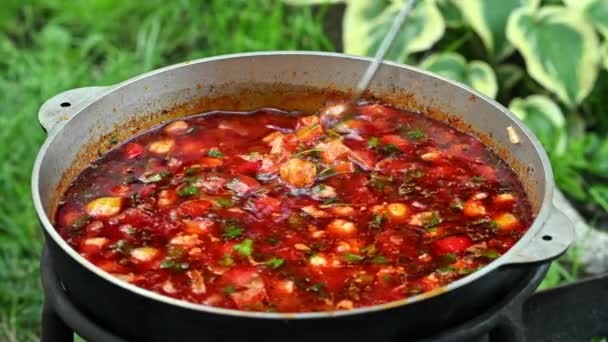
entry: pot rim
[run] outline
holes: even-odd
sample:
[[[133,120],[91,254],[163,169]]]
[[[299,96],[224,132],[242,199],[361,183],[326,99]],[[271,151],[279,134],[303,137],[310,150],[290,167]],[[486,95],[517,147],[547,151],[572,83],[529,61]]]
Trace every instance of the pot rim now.
[[[523,134],[529,138],[535,151],[541,159],[545,180],[545,192],[537,215],[527,232],[504,254],[479,270],[437,289],[414,296],[391,302],[348,310],[292,313],[278,313],[258,312],[229,309],[194,303],[166,296],[134,285],[113,276],[96,266],[78,253],[64,240],[54,228],[43,207],[39,191],[39,173],[47,150],[54,140],[63,130],[67,123],[75,117],[87,111],[88,107],[112,92],[150,76],[166,72],[190,65],[232,59],[261,57],[266,56],[311,56],[346,59],[371,62],[372,58],[356,56],[339,53],[300,51],[265,51],[258,52],[230,54],[192,60],[160,68],[134,77],[110,87],[104,91],[93,101],[85,105],[59,127],[51,130],[39,151],[33,167],[31,184],[34,207],[41,223],[46,232],[61,248],[65,252],[82,266],[106,281],[141,296],[185,309],[209,313],[256,319],[314,319],[349,316],[370,313],[415,303],[459,288],[484,276],[503,265],[507,265],[520,249],[525,248],[543,227],[553,209],[551,202],[554,190],[553,174],[547,154],[534,134],[510,111],[493,99],[467,86],[419,68],[394,62],[384,61],[382,64],[423,74],[464,90],[487,102],[514,121]]]

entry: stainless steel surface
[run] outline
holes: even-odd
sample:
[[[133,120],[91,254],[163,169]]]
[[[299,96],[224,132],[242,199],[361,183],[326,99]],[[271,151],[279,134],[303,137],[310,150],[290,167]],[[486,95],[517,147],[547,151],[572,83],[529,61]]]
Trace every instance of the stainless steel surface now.
[[[51,212],[52,196],[65,171],[73,164],[81,147],[111,132],[116,125],[137,117],[142,117],[203,96],[229,94],[233,86],[251,86],[257,84],[288,84],[300,86],[330,88],[349,91],[370,59],[330,53],[296,52],[264,52],[224,56],[198,60],[175,65],[154,71],[105,89],[101,94],[93,88],[88,103],[84,104],[75,112],[66,111],[69,120],[61,120],[49,132],[49,136],[41,148],[34,166],[32,178],[32,193],[35,207],[47,235],[68,255],[91,272],[116,285],[135,293],[158,301],[188,309],[244,317],[285,319],[285,314],[249,312],[210,307],[171,298],[134,286],[109,275],[89,262],[70,247],[55,231],[47,214]],[[416,296],[385,305],[362,308],[348,311],[292,314],[288,318],[301,319],[352,315],[380,310],[419,301],[468,284],[507,264],[534,262],[555,258],[565,251],[573,237],[571,224],[553,208],[552,201],[554,186],[553,177],[548,158],[537,139],[513,114],[493,100],[463,85],[410,66],[384,62],[369,87],[373,95],[393,94],[398,89],[411,93],[416,103],[423,107],[439,108],[471,125],[473,129],[488,134],[497,145],[502,146],[520,163],[527,166],[531,200],[540,204],[536,219],[525,236],[516,243],[510,251],[482,269],[450,284],[439,291]],[[520,143],[511,145],[506,130],[506,126],[513,126],[520,138]],[[50,112],[56,109],[45,105],[39,114],[40,118],[48,118]],[[64,92],[46,103],[62,103]],[[541,238],[545,235],[553,236],[550,242]],[[80,96],[88,96],[85,88]],[[44,127],[51,127],[47,121]]]
[[[384,59],[384,57],[392,45],[405,20],[415,5],[415,0],[409,0],[402,8],[395,18],[389,31],[383,40],[379,48],[374,57],[373,62],[369,65],[361,79],[359,81],[353,93],[351,102],[355,103],[361,95],[367,88],[370,82],[375,75],[380,64]]]

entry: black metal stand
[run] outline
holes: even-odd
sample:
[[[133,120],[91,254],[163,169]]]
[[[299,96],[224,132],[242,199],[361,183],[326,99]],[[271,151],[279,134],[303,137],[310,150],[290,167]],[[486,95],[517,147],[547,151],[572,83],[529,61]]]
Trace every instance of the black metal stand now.
[[[533,294],[548,270],[549,265],[543,265],[532,271],[517,284],[513,284],[512,292],[497,301],[495,305],[471,320],[422,340],[424,342],[488,341],[495,342],[552,341],[586,341],[595,336],[608,336],[608,275],[592,278],[576,283]],[[54,272],[46,245],[41,258],[41,273],[45,299],[42,315],[42,327],[41,342],[62,342],[73,341],[74,332],[89,342],[127,342],[89,319],[70,301],[61,283]]]

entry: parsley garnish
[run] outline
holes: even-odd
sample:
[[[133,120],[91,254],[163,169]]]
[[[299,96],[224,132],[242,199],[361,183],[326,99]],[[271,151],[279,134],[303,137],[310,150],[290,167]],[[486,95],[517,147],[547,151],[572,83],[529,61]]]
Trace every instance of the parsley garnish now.
[[[160,268],[163,269],[167,269],[173,271],[179,271],[186,270],[189,268],[189,264],[185,262],[179,262],[174,260],[168,259],[170,260],[165,260],[160,264]]]
[[[244,230],[238,223],[234,222],[226,222],[224,225],[224,230],[222,236],[227,240],[231,240],[241,235],[244,231]]]
[[[358,263],[362,261],[365,257],[357,254],[349,253],[344,253],[343,256],[344,260],[349,263]]]
[[[397,145],[393,144],[386,144],[381,147],[381,152],[386,155],[389,156],[400,155],[402,152]]]
[[[483,252],[482,256],[486,257],[490,259],[495,259],[499,257],[500,257],[501,254],[497,251],[492,249],[490,249]]]
[[[225,155],[220,151],[212,148],[208,152],[208,156],[212,157],[221,158]]]
[[[368,139],[367,143],[368,147],[372,148],[373,149],[377,148],[379,144],[379,139],[376,137],[372,137]]]
[[[335,169],[332,167],[328,167],[320,172],[317,176],[319,178],[326,178],[335,175],[336,173]]]
[[[218,198],[215,200],[218,205],[223,208],[227,208],[232,206],[233,204],[231,200],[226,198]]]
[[[389,261],[386,257],[379,255],[380,256],[375,256],[371,261],[372,263],[377,264],[385,264],[389,262]]]
[[[253,240],[249,239],[245,239],[240,243],[233,246],[233,250],[237,252],[239,254],[243,256],[250,256],[253,252]]]
[[[373,229],[380,229],[383,223],[384,219],[385,219],[383,215],[375,214],[375,212],[372,216],[372,220],[369,223],[369,227]]]
[[[226,267],[233,265],[234,263],[233,259],[230,253],[225,253],[222,258],[222,259],[219,260],[219,264]]]
[[[318,282],[311,286],[306,289],[307,291],[316,293],[320,295],[321,297],[325,297],[327,295],[324,290],[325,284],[324,282]]]
[[[279,258],[273,257],[264,263],[274,269],[278,268],[284,264],[285,260],[281,258]]]
[[[419,139],[425,137],[425,133],[423,131],[419,130],[413,130],[407,132],[407,136],[411,139]]]
[[[223,291],[226,295],[230,295],[235,292],[235,290],[234,285],[230,284],[223,289]]]
[[[441,219],[438,215],[436,211],[433,211],[430,218],[429,219],[426,224],[426,228],[432,228],[440,224],[442,220]]]
[[[72,221],[74,222],[70,225],[70,227],[71,229],[78,230],[80,229],[87,224],[90,218],[89,215],[85,214]]]
[[[392,182],[392,177],[390,177],[384,176],[374,172],[375,173],[371,173],[370,178],[370,183],[374,188],[378,190],[382,190],[388,185]]]
[[[191,185],[180,188],[177,192],[177,194],[182,197],[187,197],[196,195],[200,192],[198,188],[194,186]]]
[[[165,178],[171,175],[170,171],[164,170],[157,173],[148,177],[144,176],[140,177],[139,180],[144,183],[152,183],[159,182]]]
[[[129,254],[132,248],[131,244],[126,240],[118,240],[116,243],[110,246],[111,249],[117,252],[125,255]]]

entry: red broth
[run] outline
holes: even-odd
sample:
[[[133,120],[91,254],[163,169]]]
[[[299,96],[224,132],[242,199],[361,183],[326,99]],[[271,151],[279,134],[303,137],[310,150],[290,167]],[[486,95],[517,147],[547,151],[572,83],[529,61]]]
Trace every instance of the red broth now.
[[[436,289],[475,271],[502,255],[525,233],[533,219],[530,203],[514,172],[477,139],[420,114],[402,111],[380,103],[361,103],[351,115],[337,115],[331,106],[312,116],[262,108],[249,113],[215,112],[173,121],[138,135],[95,161],[76,178],[62,198],[55,221],[58,232],[78,252],[100,268],[125,281],[165,295],[196,303],[243,310],[290,312],[343,310],[385,303]]]

